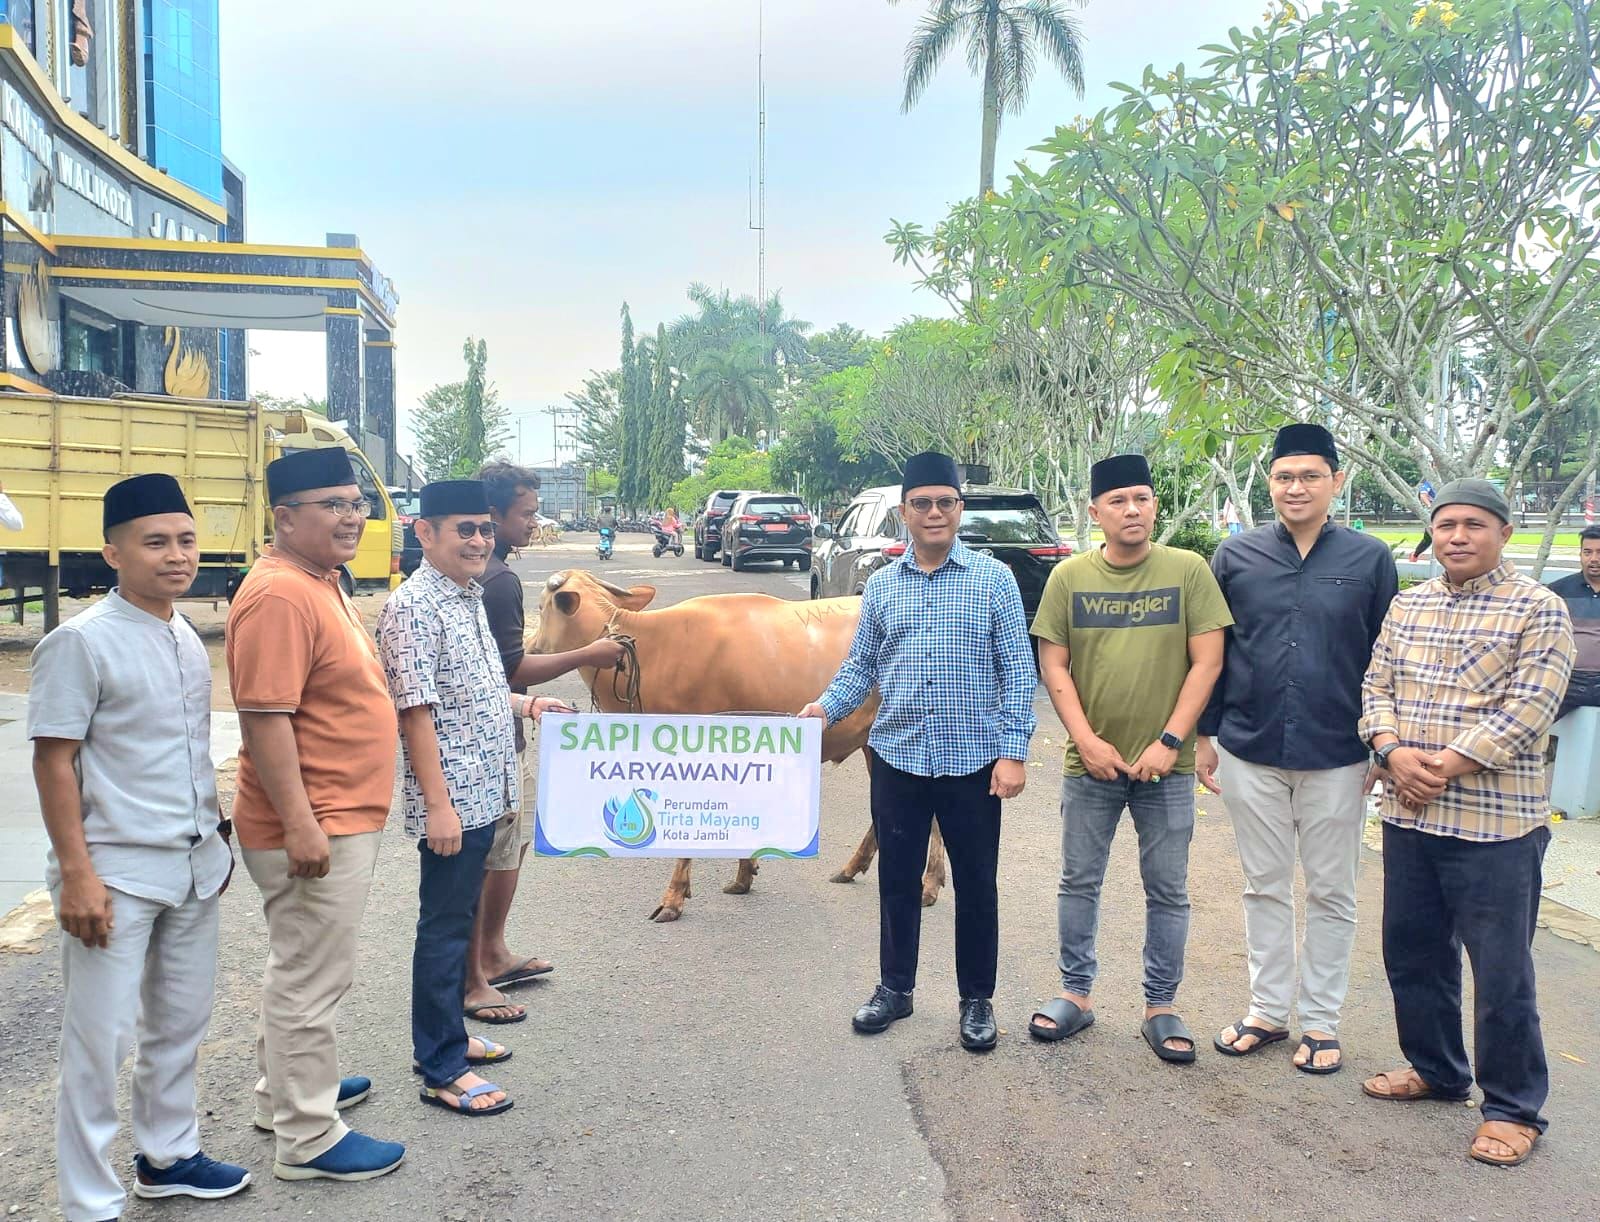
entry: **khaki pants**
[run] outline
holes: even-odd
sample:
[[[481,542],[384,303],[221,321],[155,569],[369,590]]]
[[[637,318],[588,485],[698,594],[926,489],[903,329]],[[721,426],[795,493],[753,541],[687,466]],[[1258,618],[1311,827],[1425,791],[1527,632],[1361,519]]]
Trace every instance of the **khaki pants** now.
[[[335,1041],[337,1008],[352,982],[360,927],[378,855],[380,832],[330,837],[330,870],[322,879],[290,878],[285,850],[242,850],[245,865],[262,894],[269,935],[257,1048],[261,1077],[256,1086],[255,1110],[273,1118],[277,1162],[293,1165],[308,1163],[336,1145],[348,1133],[335,1108],[341,1074]]]
[[[1252,997],[1250,1010],[1276,1027],[1287,1027],[1296,1001],[1294,873],[1297,853],[1305,879],[1305,927],[1299,951],[1298,1017],[1302,1028],[1336,1036],[1349,978],[1349,963],[1356,930],[1356,885],[1365,809],[1361,785],[1369,766],[1366,762],[1320,770],[1285,770],[1254,764],[1233,756],[1218,744],[1218,776],[1233,825],[1245,880],[1244,911]]]

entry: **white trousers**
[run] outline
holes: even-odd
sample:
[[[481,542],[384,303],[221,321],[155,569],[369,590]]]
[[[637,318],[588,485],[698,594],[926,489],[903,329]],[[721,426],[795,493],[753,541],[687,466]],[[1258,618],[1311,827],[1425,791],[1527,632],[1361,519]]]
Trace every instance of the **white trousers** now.
[[[113,928],[107,948],[86,948],[81,940],[62,934],[62,973],[65,986],[64,1016],[60,1043],[56,1133],[58,1194],[66,1222],[99,1222],[120,1216],[127,1196],[108,1156],[118,1128],[117,1091],[119,1071],[137,1037],[131,1100],[131,1120],[136,1149],[154,1164],[165,1167],[200,1150],[195,1078],[199,1047],[212,1014],[219,924],[219,898],[200,900],[192,893],[177,909],[112,890]]]
[[[1299,953],[1300,982],[1298,1012],[1301,1028],[1336,1035],[1349,980],[1349,963],[1356,930],[1356,883],[1365,807],[1361,787],[1368,763],[1318,770],[1285,770],[1250,763],[1231,755],[1218,744],[1218,776],[1233,825],[1246,884],[1243,899],[1253,1013],[1277,1027],[1287,1027],[1295,1002],[1295,931],[1294,878],[1297,852],[1305,877],[1306,921]]]

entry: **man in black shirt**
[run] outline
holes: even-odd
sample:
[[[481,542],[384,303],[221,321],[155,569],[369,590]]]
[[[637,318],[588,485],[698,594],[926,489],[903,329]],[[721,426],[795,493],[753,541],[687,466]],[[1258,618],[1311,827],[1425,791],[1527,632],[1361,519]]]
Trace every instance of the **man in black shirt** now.
[[[522,580],[505,564],[509,551],[529,545],[538,524],[538,475],[531,470],[500,461],[484,466],[476,477],[484,483],[496,532],[494,549],[481,580],[486,614],[502,658],[511,690],[520,693],[579,667],[614,668],[623,650],[615,641],[603,639],[581,649],[560,654],[534,655],[525,654],[525,618]],[[516,743],[524,774],[522,809],[498,823],[489,856],[469,955],[465,1009],[468,1016],[489,1023],[514,1023],[526,1018],[526,1008],[508,1002],[499,989],[521,984],[554,970],[549,960],[512,953],[506,941],[506,923],[519,880],[520,866],[532,836],[532,816],[536,795],[532,754],[525,739],[524,719],[516,718]]]
[[[1332,1074],[1343,1064],[1337,1036],[1355,930],[1355,891],[1370,751],[1357,734],[1363,678],[1375,639],[1399,584],[1393,556],[1381,541],[1331,522],[1328,508],[1344,483],[1334,438],[1318,424],[1293,424],[1279,430],[1268,480],[1278,521],[1222,541],[1212,567],[1235,619],[1226,636],[1224,670],[1199,725],[1197,776],[1209,790],[1225,795],[1246,880],[1244,907],[1252,999],[1248,1014],[1217,1035],[1214,1046],[1227,1055],[1244,1056],[1287,1037],[1296,970],[1294,880],[1297,849],[1306,880],[1306,925],[1299,955],[1301,1044],[1293,1061],[1305,1073]]]
[[[1581,571],[1551,583],[1551,589],[1566,602],[1571,619],[1576,653],[1574,666],[1568,688],[1558,712],[1558,719],[1579,707],[1600,706],[1600,526],[1588,526],[1580,533],[1580,555]]]

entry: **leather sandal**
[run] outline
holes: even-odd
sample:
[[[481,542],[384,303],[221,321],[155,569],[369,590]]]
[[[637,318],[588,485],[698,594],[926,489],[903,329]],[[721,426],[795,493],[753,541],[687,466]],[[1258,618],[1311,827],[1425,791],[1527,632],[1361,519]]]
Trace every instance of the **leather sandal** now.
[[[1516,1166],[1527,1160],[1541,1133],[1533,1126],[1507,1121],[1488,1120],[1481,1123],[1476,1131],[1473,1143],[1469,1148],[1469,1156],[1473,1159],[1493,1166]],[[1498,1142],[1512,1150],[1512,1154],[1508,1156],[1489,1153],[1479,1149],[1478,1141],[1485,1138]]]
[[[1363,1093],[1370,1097],[1385,1101],[1405,1102],[1435,1099],[1451,1102],[1464,1102],[1469,1096],[1464,1094],[1452,1096],[1438,1094],[1409,1065],[1399,1069],[1383,1072],[1362,1082]]]

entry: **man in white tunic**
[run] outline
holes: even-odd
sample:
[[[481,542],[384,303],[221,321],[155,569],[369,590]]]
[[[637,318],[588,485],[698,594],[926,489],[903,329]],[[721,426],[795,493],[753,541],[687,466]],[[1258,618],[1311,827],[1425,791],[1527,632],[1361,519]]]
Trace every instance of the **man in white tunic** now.
[[[233,857],[220,816],[210,745],[210,664],[204,645],[173,604],[194,582],[199,554],[194,520],[176,479],[145,474],[113,485],[104,499],[105,560],[118,573],[118,585],[99,603],[64,623],[41,642],[33,654],[28,719],[37,787],[51,845],[46,877],[62,929],[62,973],[65,991],[57,1099],[57,1176],[61,1211],[68,1222],[98,1222],[119,1217],[127,1197],[108,1156],[117,1128],[117,1081],[120,1068],[136,1038],[131,1115],[136,1148],[134,1193],[142,1197],[226,1197],[250,1184],[246,1169],[207,1158],[200,1149],[195,1082],[198,1049],[212,1013],[220,896],[230,877]]]

